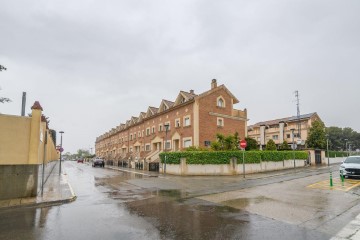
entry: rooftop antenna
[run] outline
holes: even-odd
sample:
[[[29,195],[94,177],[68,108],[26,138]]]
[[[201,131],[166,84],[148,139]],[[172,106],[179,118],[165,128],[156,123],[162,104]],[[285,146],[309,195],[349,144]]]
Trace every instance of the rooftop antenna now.
[[[298,138],[301,139],[301,129],[300,114],[300,104],[299,93],[297,89],[295,92],[296,101],[297,109],[297,118],[298,124],[297,123],[298,127],[297,125],[298,129]]]

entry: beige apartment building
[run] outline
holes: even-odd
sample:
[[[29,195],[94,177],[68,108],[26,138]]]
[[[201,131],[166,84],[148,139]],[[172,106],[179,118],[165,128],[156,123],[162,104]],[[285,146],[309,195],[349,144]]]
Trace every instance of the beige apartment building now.
[[[96,138],[96,155],[116,164],[126,161],[129,167],[134,167],[136,163],[142,163],[146,169],[146,163],[159,162],[159,154],[164,151],[178,151],[191,146],[209,147],[211,142],[215,140],[217,133],[228,135],[238,132],[241,139],[245,138],[247,125],[247,110],[237,110],[232,107],[240,101],[223,85],[218,86],[216,79],[212,79],[210,90],[197,95],[192,89],[188,92],[184,91],[180,91],[174,101],[162,100],[158,107],[148,107],[147,111],[132,117],[124,123],[120,124],[109,131]]]
[[[294,116],[290,117],[272,120],[261,122],[248,126],[248,137],[256,139],[261,150],[266,146],[266,144],[271,138],[277,145],[281,145],[285,140],[290,146],[294,139],[294,144],[297,144],[297,148],[305,148],[305,142],[308,136],[309,130],[313,122],[317,120],[321,120],[317,113],[315,111],[314,113],[306,114],[298,116]]]

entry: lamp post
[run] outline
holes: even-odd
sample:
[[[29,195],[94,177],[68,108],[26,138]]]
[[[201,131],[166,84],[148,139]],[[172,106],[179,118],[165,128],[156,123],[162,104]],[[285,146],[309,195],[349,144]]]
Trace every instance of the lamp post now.
[[[326,136],[327,140],[326,138],[327,142],[327,152],[328,164],[328,168],[330,166],[329,159],[329,135],[327,134]]]
[[[347,147],[348,139],[344,139],[345,141],[345,152],[347,152]]]
[[[168,123],[164,125],[165,129],[165,140],[164,149],[165,153],[164,166],[164,174],[166,174],[166,163],[167,157],[166,152],[167,146],[166,148],[167,144],[167,133],[169,128],[169,124]]]
[[[61,173],[61,168],[62,154],[63,149],[62,146],[62,134],[65,132],[63,131],[59,131],[60,135],[61,133],[60,146],[60,161],[59,172],[59,176]]]
[[[348,156],[352,155],[351,154],[351,143],[349,143],[348,146],[349,146],[348,151]]]
[[[292,148],[293,154],[294,166],[294,170],[296,166],[295,163],[295,148],[294,137],[294,133],[295,129],[293,128],[291,129],[290,129],[292,133]]]

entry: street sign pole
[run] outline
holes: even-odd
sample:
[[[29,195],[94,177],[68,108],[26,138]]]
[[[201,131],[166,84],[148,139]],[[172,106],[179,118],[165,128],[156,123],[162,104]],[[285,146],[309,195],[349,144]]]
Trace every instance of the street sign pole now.
[[[245,148],[243,148],[243,176],[245,179],[245,153],[244,155],[245,151]]]
[[[246,140],[241,140],[240,143],[240,147],[243,151],[243,176],[245,179],[245,149],[247,145],[247,144]]]

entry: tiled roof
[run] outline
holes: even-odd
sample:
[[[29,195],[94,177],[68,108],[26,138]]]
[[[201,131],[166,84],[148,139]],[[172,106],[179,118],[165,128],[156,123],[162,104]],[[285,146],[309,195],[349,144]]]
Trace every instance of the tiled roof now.
[[[158,112],[158,108],[154,107],[149,107],[154,114],[156,114]]]
[[[169,108],[173,106],[174,104],[174,102],[167,100],[163,99],[165,100],[163,100],[164,102]]]
[[[196,94],[188,92],[182,91],[180,92],[185,95],[188,99],[191,99],[195,97],[196,96],[198,96]]]
[[[279,119],[271,120],[260,122],[257,123],[249,126],[247,127],[249,128],[262,126],[260,125],[276,125],[280,123],[280,122],[284,122],[297,121],[298,119],[298,117],[296,116],[291,116],[293,117],[288,117]],[[300,120],[305,119],[307,119],[313,116],[313,115],[317,113],[316,112],[312,113],[300,115]]]

